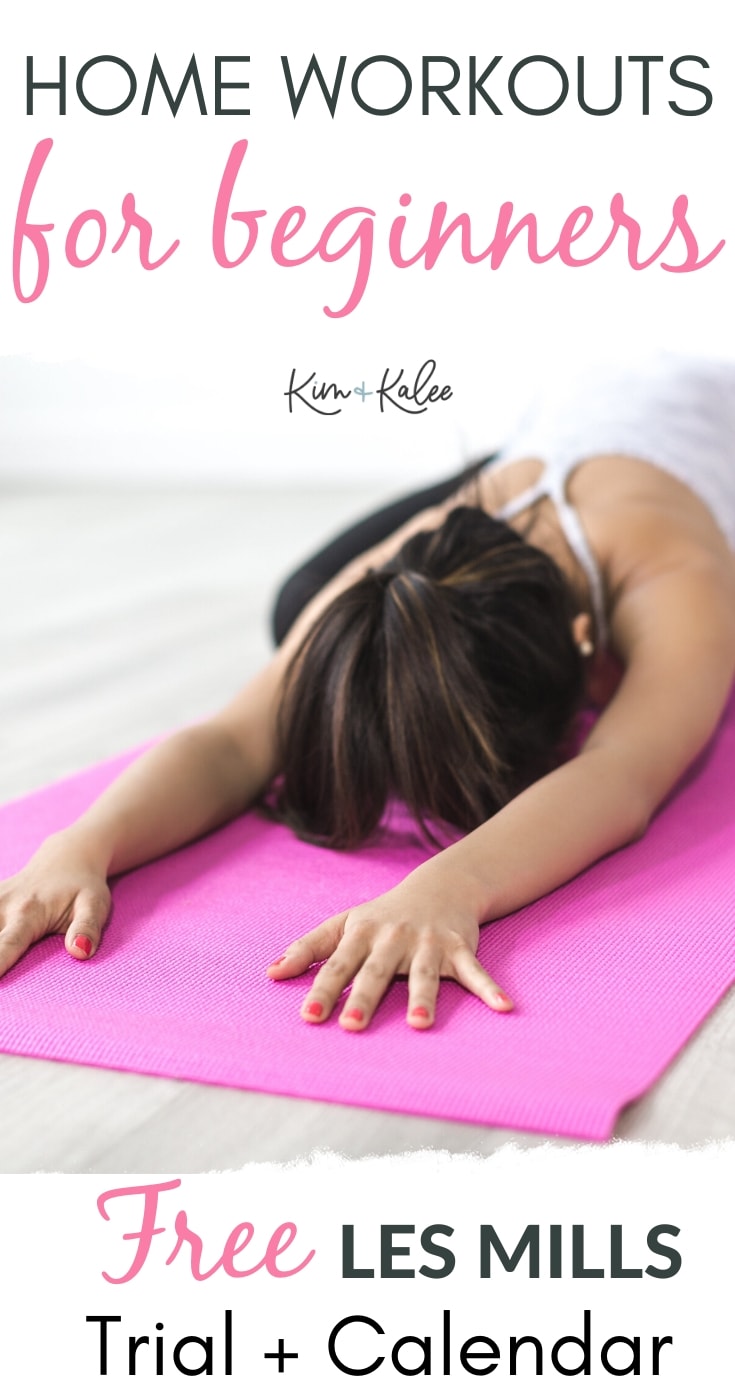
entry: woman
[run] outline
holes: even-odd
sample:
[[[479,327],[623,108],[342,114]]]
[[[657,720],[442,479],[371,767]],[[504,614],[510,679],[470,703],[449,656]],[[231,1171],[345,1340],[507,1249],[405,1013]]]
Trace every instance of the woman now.
[[[453,978],[498,1012],[513,1004],[475,957],[481,923],[501,917],[567,881],[601,856],[642,835],[655,810],[716,728],[735,673],[735,366],[661,355],[633,369],[598,371],[540,402],[499,458],[389,508],[343,535],[287,582],[276,608],[277,651],[268,666],[218,715],[169,739],[131,765],[76,824],[48,839],[21,873],[0,885],[0,974],[45,933],[60,931],[72,957],[93,956],[110,908],[107,877],[159,856],[233,818],[264,794],[300,836],[344,848],[369,837],[391,797],[403,798],[431,834],[448,825],[468,833],[445,846],[393,889],[357,908],[335,913],[276,957],[267,975],[287,979],[322,961],[301,1011],[307,1022],[324,1022],[342,998],[338,1021],[346,1030],[364,1030],[394,976],[408,975],[408,1023],[419,1030],[432,1026],[441,978]],[[559,764],[560,750],[584,693],[605,708],[580,751]],[[617,689],[609,680],[608,654],[623,666]]]

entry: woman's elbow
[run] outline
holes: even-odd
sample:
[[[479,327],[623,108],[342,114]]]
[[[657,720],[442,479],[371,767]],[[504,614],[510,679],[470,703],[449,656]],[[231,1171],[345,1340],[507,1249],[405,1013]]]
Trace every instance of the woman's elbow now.
[[[653,809],[647,804],[642,803],[638,809],[631,812],[628,828],[628,833],[625,844],[633,844],[642,838],[646,833],[653,816]]]
[[[668,788],[664,793],[658,787],[655,791],[638,783],[631,783],[627,796],[625,807],[626,844],[631,844],[641,839],[646,833],[658,809],[668,794]]]

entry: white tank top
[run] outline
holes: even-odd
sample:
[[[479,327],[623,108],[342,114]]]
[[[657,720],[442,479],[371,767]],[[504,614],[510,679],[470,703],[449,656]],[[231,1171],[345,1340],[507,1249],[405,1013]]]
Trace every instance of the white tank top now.
[[[668,472],[691,488],[707,506],[735,550],[735,362],[703,359],[663,351],[625,365],[600,365],[548,386],[532,404],[501,453],[485,470],[491,471],[520,458],[540,458],[545,465],[538,481],[495,514],[505,520],[547,496],[554,502],[567,541],[585,573],[589,584],[599,645],[607,644],[606,609],[602,576],[576,511],[566,499],[567,479],[575,467],[588,458],[603,455],[632,455]]]

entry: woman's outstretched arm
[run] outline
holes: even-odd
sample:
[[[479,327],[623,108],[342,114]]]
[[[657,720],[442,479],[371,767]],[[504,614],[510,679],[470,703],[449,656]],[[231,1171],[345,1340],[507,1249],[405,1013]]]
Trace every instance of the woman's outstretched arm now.
[[[210,719],[180,731],[140,757],[107,789],[73,828],[75,838],[83,842],[110,875],[127,870],[166,853],[214,829],[244,811],[273,778],[276,768],[275,721],[283,659],[277,655],[223,710]]]
[[[50,931],[64,933],[66,949],[77,958],[91,957],[99,944],[111,904],[107,878],[169,852],[219,826],[245,810],[275,776],[277,765],[276,725],[282,683],[288,664],[316,617],[338,593],[371,566],[377,566],[413,528],[433,528],[445,515],[448,506],[426,510],[385,542],[348,564],[305,608],[271,661],[218,716],[175,734],[133,762],[76,823],[46,840],[22,871],[0,884],[0,976],[15,964],[29,947]]]
[[[340,1023],[347,1029],[364,1029],[395,974],[409,974],[409,1024],[424,1028],[433,1022],[440,977],[453,977],[497,1010],[508,1010],[512,1004],[475,957],[480,925],[532,902],[576,875],[596,860],[641,835],[657,807],[713,734],[735,673],[735,611],[730,573],[722,564],[705,561],[653,577],[625,593],[613,616],[613,635],[626,669],[621,685],[578,756],[533,784],[481,827],[426,862],[387,895],[329,920],[290,947],[269,972],[274,978],[297,975],[318,959],[327,958],[303,1004],[302,1014],[312,1022],[326,1019],[349,981],[353,986],[340,1011]]]
[[[642,835],[655,811],[710,738],[721,715],[735,673],[735,612],[732,595],[716,565],[708,564],[650,580],[622,601],[615,619],[615,635],[627,666],[621,685],[576,758],[546,776],[459,845],[458,860],[466,853],[478,867],[482,866],[484,841],[503,858],[502,874],[496,871],[488,884],[482,918],[496,918],[535,899],[568,880],[602,856]]]
[[[67,950],[75,957],[88,958],[98,946],[110,905],[107,876],[132,868],[172,850],[226,822],[247,808],[274,776],[276,767],[275,719],[286,654],[282,652],[217,716],[173,735],[132,763],[75,824],[48,838],[20,873],[0,885],[0,976],[10,968],[33,943],[50,931],[64,933]]]

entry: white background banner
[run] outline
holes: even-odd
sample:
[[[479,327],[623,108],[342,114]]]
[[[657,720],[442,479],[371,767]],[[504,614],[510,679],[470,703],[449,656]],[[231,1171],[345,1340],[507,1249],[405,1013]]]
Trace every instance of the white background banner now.
[[[412,1394],[420,1376],[422,1392],[480,1393],[479,1375],[499,1394],[572,1393],[692,1394],[726,1395],[730,1384],[733,1147],[713,1147],[697,1153],[620,1145],[604,1149],[505,1151],[487,1160],[427,1153],[358,1162],[326,1157],[282,1167],[252,1165],[239,1172],[190,1177],[126,1176],[6,1178],[2,1194],[4,1300],[3,1385],[7,1394],[73,1393],[79,1396],[191,1393],[194,1372],[208,1395]]]
[[[420,479],[471,452],[489,451],[508,431],[534,383],[600,355],[660,344],[713,354],[732,351],[731,326],[721,312],[734,290],[729,246],[697,272],[666,271],[687,264],[689,246],[672,210],[681,196],[702,263],[731,231],[733,194],[726,171],[734,111],[721,4],[646,3],[526,0],[513,6],[376,1],[360,11],[333,0],[245,8],[232,0],[202,4],[156,0],[111,7],[92,0],[32,0],[3,14],[0,57],[2,310],[3,455],[15,471],[96,480],[212,481],[390,479],[399,460]],[[16,216],[34,149],[53,141],[28,187],[28,220],[47,229],[47,283],[33,302],[18,300],[11,275]],[[414,418],[376,397],[385,370],[411,384],[428,359],[436,360],[435,384],[453,395]],[[292,374],[354,391],[339,415],[326,419],[285,397]],[[129,196],[152,229],[148,271],[141,269],[138,228],[114,251],[126,225],[122,202]],[[29,298],[37,285],[36,253],[24,237],[21,292]],[[501,232],[530,217],[534,223],[505,245]],[[465,222],[442,243],[439,233],[463,215]],[[224,228],[214,230],[219,195]]]

